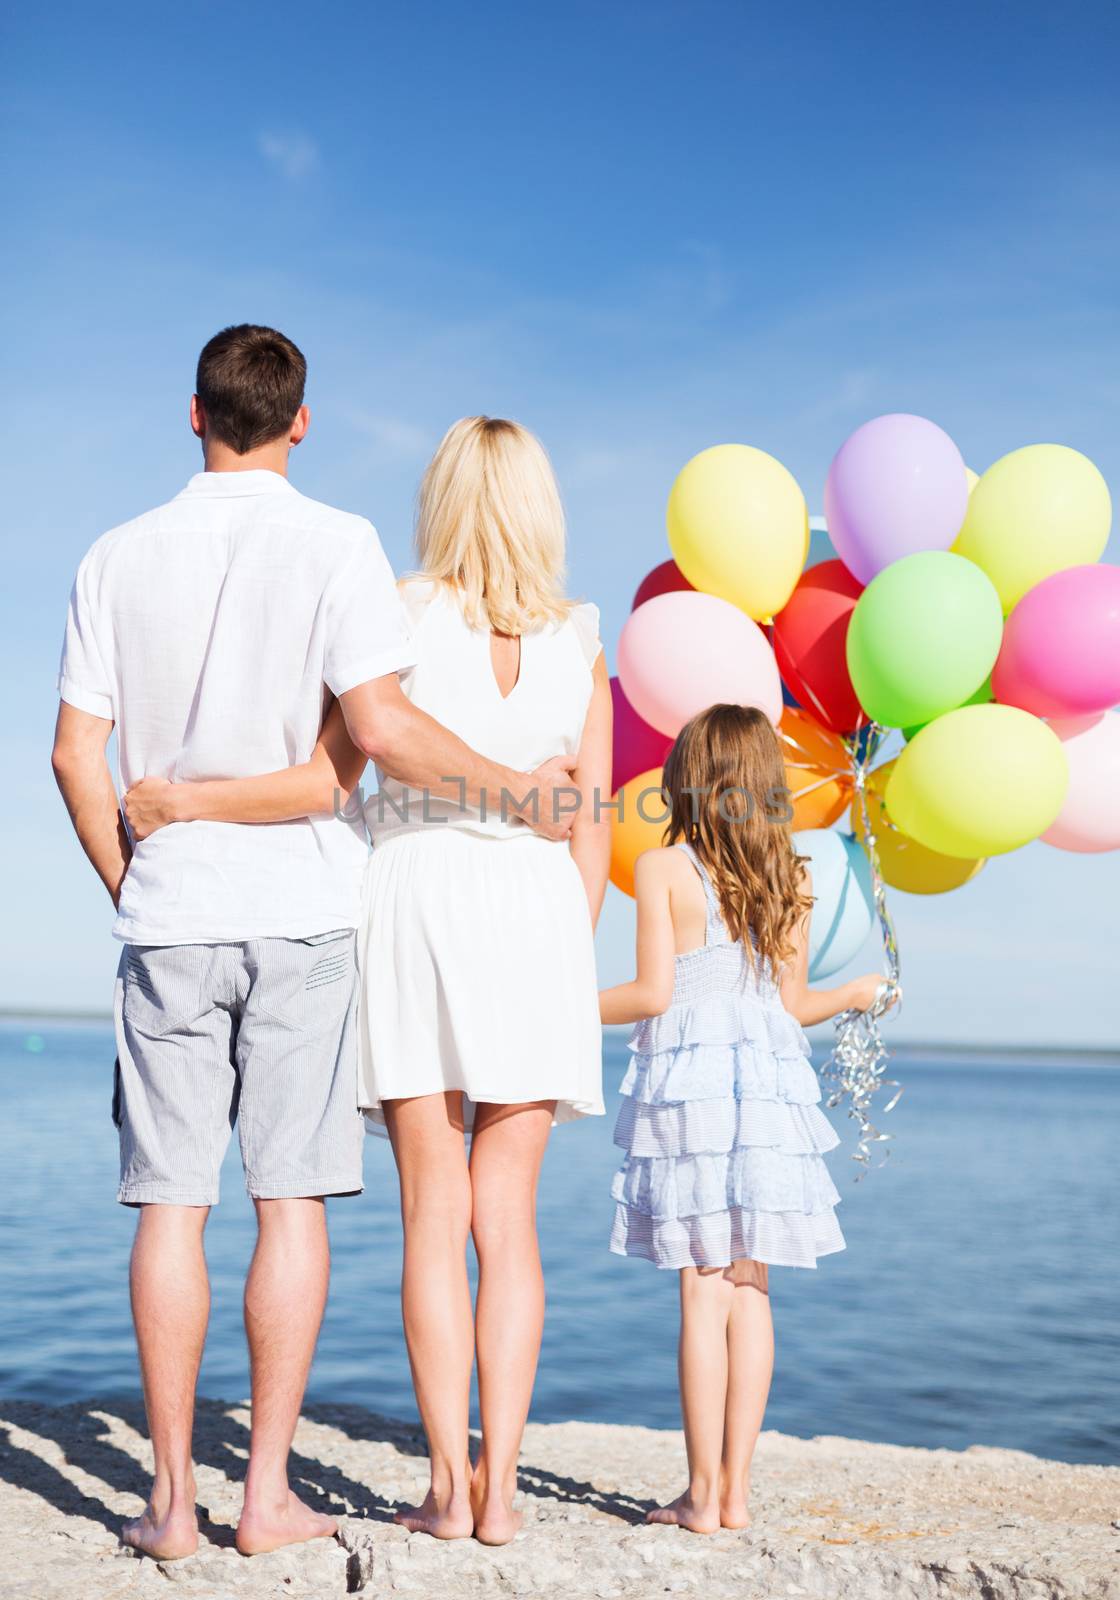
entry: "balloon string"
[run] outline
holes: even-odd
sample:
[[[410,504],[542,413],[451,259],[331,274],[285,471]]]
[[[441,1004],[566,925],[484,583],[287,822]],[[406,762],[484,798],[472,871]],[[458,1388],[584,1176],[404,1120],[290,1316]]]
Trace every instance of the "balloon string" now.
[[[826,1104],[833,1108],[848,1099],[848,1115],[858,1123],[858,1140],[852,1159],[860,1165],[857,1182],[871,1169],[871,1145],[886,1145],[894,1136],[880,1131],[870,1119],[873,1098],[881,1089],[892,1088],[896,1091],[883,1108],[884,1115],[894,1109],[903,1091],[897,1080],[885,1077],[889,1054],[880,1034],[879,1021],[901,994],[899,953],[893,920],[887,903],[867,794],[867,781],[871,764],[885,737],[885,730],[871,721],[865,725],[843,740],[851,758],[853,780],[859,802],[862,840],[870,865],[874,906],[887,967],[886,980],[867,1011],[845,1010],[834,1019],[835,1037],[830,1055],[822,1070],[822,1077],[834,1085]],[[883,1149],[883,1161],[890,1154]]]

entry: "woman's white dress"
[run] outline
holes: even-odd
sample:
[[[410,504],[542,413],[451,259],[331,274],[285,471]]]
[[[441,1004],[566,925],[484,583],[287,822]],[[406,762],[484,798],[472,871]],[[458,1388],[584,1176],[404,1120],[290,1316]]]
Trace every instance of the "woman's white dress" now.
[[[359,955],[362,976],[360,1010],[360,1100],[371,1131],[384,1132],[383,1100],[461,1089],[468,1122],[475,1102],[510,1104],[556,1099],[556,1121],[603,1113],[600,1028],[591,918],[583,884],[567,844],[542,839],[511,814],[484,814],[454,799],[424,795],[379,772],[379,790],[365,805],[373,849],[366,873]],[[453,592],[419,579],[401,586],[416,644],[417,664],[400,680],[409,699],[490,759],[527,774],[553,755],[577,754],[592,692],[592,666],[599,652],[597,608],[577,606],[562,623],[522,637],[519,677],[504,699],[493,674],[489,633],[468,627]]]

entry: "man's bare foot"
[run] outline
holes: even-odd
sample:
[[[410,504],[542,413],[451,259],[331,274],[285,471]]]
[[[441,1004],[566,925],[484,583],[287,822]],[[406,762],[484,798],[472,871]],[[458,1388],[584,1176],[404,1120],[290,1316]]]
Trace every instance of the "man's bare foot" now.
[[[264,1553],[289,1545],[334,1536],[339,1527],[335,1518],[313,1511],[289,1489],[286,1503],[278,1507],[244,1508],[236,1532],[236,1546],[241,1554],[248,1556]]]
[[[649,1511],[646,1520],[648,1524],[668,1524],[680,1526],[697,1534],[712,1534],[721,1526],[719,1510],[715,1504],[698,1506],[693,1503],[690,1493],[686,1491],[671,1504]]]
[[[422,1504],[417,1508],[406,1507],[397,1512],[393,1520],[411,1532],[426,1533],[438,1539],[453,1539],[469,1537],[474,1530],[474,1517],[469,1498],[465,1493],[453,1494],[446,1500],[438,1499],[430,1488]]]
[[[196,1553],[199,1541],[197,1519],[193,1507],[169,1511],[160,1517],[149,1502],[141,1516],[123,1523],[120,1536],[122,1544],[155,1558],[166,1561],[183,1559]]]

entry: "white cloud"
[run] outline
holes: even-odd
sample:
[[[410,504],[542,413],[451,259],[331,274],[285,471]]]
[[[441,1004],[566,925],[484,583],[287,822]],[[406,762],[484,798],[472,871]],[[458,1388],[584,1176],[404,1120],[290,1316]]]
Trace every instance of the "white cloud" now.
[[[290,181],[297,181],[306,177],[317,168],[319,161],[319,150],[315,142],[306,135],[296,132],[279,133],[263,132],[258,135],[258,150],[262,156]]]

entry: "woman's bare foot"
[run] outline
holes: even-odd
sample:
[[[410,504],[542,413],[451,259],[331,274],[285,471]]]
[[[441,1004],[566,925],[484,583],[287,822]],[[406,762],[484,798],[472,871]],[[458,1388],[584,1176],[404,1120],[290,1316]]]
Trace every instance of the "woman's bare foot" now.
[[[170,1510],[160,1515],[150,1502],[141,1515],[124,1523],[120,1535],[122,1544],[163,1561],[183,1559],[192,1555],[197,1551],[199,1540],[197,1518],[192,1505],[188,1508]]]
[[[483,1544],[497,1546],[506,1544],[513,1540],[523,1523],[522,1513],[501,1500],[494,1499],[476,1508],[474,1520],[474,1537]]]
[[[447,1498],[438,1497],[430,1488],[422,1504],[417,1508],[406,1507],[397,1512],[393,1520],[411,1532],[422,1532],[439,1539],[453,1539],[469,1537],[474,1530],[474,1518],[469,1497],[466,1493],[456,1493]]]
[[[334,1536],[338,1528],[336,1518],[313,1511],[289,1489],[286,1504],[244,1508],[236,1531],[236,1546],[241,1554],[248,1556],[264,1553],[289,1545]]]
[[[650,1524],[666,1524],[677,1525],[699,1534],[710,1534],[716,1532],[721,1524],[718,1506],[714,1503],[701,1506],[694,1503],[690,1493],[687,1491],[670,1504],[650,1511],[645,1521]]]
[[[513,1508],[513,1499],[516,1492],[516,1475],[506,1482],[492,1482],[484,1459],[480,1459],[471,1481],[470,1498],[474,1516],[474,1536],[479,1542],[489,1545],[503,1545],[512,1541],[522,1526],[523,1518],[521,1513]]]

